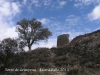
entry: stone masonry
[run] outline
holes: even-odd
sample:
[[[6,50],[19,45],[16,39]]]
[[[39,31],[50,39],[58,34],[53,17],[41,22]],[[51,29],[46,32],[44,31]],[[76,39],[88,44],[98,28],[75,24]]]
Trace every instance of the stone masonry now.
[[[61,34],[63,35],[59,35],[57,38],[57,47],[62,47],[69,43],[69,34]]]

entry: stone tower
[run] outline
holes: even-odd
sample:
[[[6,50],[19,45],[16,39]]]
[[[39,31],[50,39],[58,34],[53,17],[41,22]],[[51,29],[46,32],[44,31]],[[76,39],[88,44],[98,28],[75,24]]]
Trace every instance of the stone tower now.
[[[62,34],[64,35],[59,35],[57,38],[57,47],[62,47],[67,44],[69,43],[69,34]]]

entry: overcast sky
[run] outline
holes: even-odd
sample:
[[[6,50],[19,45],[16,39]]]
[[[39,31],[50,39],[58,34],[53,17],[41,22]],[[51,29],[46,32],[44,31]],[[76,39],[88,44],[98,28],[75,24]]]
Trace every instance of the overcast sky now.
[[[40,21],[42,22],[43,27],[47,27],[52,32],[53,36],[50,37],[48,41],[48,43],[43,42],[38,45],[34,45],[33,48],[40,47],[52,47],[56,46],[56,40],[58,35],[65,34],[70,34],[70,39],[74,38],[75,36],[83,34],[94,31],[98,29],[100,29],[100,0],[0,0],[0,40],[5,39],[3,38],[12,37],[10,38],[16,37],[18,36],[16,32],[15,31],[16,23],[24,18],[30,19],[35,18]]]

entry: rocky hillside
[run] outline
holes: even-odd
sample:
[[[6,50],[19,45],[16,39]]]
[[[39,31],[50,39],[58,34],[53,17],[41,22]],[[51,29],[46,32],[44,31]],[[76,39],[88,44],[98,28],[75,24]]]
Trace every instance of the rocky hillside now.
[[[70,44],[81,43],[84,44],[82,43],[87,44],[88,43],[90,45],[87,45],[91,47],[92,46],[99,45],[100,43],[100,30],[96,30],[98,31],[94,31],[94,32],[83,35],[80,35],[75,38],[70,42],[72,43]]]
[[[38,48],[34,50],[26,52],[23,52],[15,55],[10,59],[8,61],[8,67],[5,67],[5,64],[1,62],[0,69],[0,75],[4,75],[2,74],[9,75],[100,75],[100,30],[97,30],[97,31],[83,35],[80,35],[75,38],[70,42],[66,45],[62,47],[57,47],[59,48],[54,47],[50,49],[48,48]],[[18,71],[14,71],[17,69],[18,69]],[[13,69],[12,71],[10,70]],[[43,71],[40,70],[42,69]]]

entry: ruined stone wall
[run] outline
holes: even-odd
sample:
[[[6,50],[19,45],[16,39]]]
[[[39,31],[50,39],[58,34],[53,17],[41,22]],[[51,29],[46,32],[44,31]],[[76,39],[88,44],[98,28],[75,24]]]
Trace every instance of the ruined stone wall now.
[[[62,34],[64,35],[59,35],[57,38],[57,47],[62,47],[67,44],[69,43],[69,34]]]

